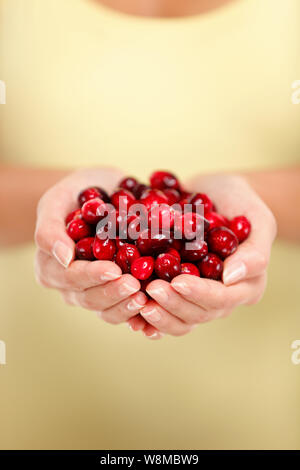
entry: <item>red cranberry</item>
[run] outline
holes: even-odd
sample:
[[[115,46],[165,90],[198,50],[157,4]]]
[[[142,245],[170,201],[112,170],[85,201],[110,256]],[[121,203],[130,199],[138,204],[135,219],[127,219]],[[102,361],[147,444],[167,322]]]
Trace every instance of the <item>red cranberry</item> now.
[[[182,263],[181,266],[181,274],[188,274],[193,275],[199,277],[200,277],[200,273],[198,269],[194,264],[190,263]]]
[[[220,280],[222,276],[223,268],[223,263],[221,259],[216,255],[213,253],[208,253],[206,257],[201,261],[200,261],[198,265],[200,272],[203,277],[216,280]]]
[[[248,219],[244,216],[238,216],[234,218],[229,222],[229,227],[232,231],[237,237],[240,243],[247,239],[250,233],[251,229],[251,224]]]
[[[191,197],[190,202],[192,205],[194,210],[196,209],[197,205],[201,205],[201,203],[204,207],[204,215],[205,215],[213,209],[213,204],[211,200],[206,194],[201,193],[197,193]]]
[[[78,200],[80,207],[87,201],[91,199],[98,198],[102,199],[105,203],[110,201],[110,199],[106,192],[102,188],[96,187],[90,187],[80,192],[79,197],[78,195]]]
[[[75,219],[70,222],[67,227],[67,232],[70,237],[71,238],[75,241],[79,241],[80,239],[88,237],[92,234],[92,230],[91,228],[84,220],[80,219]]]
[[[105,216],[103,215],[99,215],[99,210],[100,206],[105,206],[105,203],[99,198],[94,198],[96,199],[91,199],[84,203],[81,210],[82,210],[82,218],[87,222],[91,224],[96,224]]]
[[[134,195],[129,191],[125,189],[120,189],[118,190],[112,194],[111,198],[111,202],[115,207],[118,210],[121,202],[122,201],[123,206],[127,207],[127,209],[133,204],[136,202]]]
[[[131,266],[131,274],[136,278],[140,280],[145,280],[149,278],[152,274],[154,269],[154,258],[150,256],[147,256],[143,257],[138,257],[140,258],[134,260]]]
[[[77,209],[68,214],[65,220],[65,224],[67,225],[73,220],[82,218],[81,211],[81,209]]]
[[[192,195],[193,194],[187,191],[181,190],[180,193],[180,200],[186,199],[190,199]]]
[[[181,256],[180,254],[176,249],[172,248],[168,248],[168,251],[167,249],[166,253],[171,255],[178,259],[180,262],[181,260]]]
[[[136,243],[139,250],[142,255],[152,255],[154,256],[165,251],[169,244],[169,238],[167,234],[163,232],[156,234],[151,238],[151,230],[144,230],[139,236]]]
[[[174,232],[179,235],[181,232],[183,238],[190,240],[195,238],[195,237],[200,235],[204,235],[204,233],[209,227],[208,223],[204,217],[199,214],[191,212],[186,213],[181,215],[178,211],[175,214],[174,228]]]
[[[75,250],[77,259],[90,261],[94,260],[93,247],[94,241],[94,237],[88,237],[82,239],[77,242]]]
[[[180,252],[183,247],[184,243],[181,239],[175,239],[173,235],[171,235],[171,238],[169,240],[169,247],[174,249],[179,252]]]
[[[181,256],[184,261],[193,262],[198,261],[205,257],[207,255],[208,251],[207,243],[205,241],[200,240],[196,240],[187,243],[194,245],[189,250],[186,243],[181,251]]]
[[[130,273],[130,270],[132,262],[138,258],[140,258],[140,254],[138,250],[135,245],[129,244],[125,244],[117,251],[115,262],[119,265],[122,270],[123,273]]]
[[[227,257],[235,252],[238,246],[238,240],[235,234],[231,230],[226,227],[216,227],[208,232],[207,238],[209,250],[219,256],[223,259]]]
[[[175,189],[167,188],[168,189],[164,189],[163,192],[167,198],[168,200],[168,204],[171,206],[179,202],[181,198],[179,191]]]
[[[212,228],[223,226],[227,226],[228,222],[228,221],[225,217],[220,214],[216,212],[212,211],[212,212],[207,213],[205,217],[206,219],[209,223],[209,229],[214,229]]]
[[[166,189],[164,188],[180,189],[180,185],[176,177],[171,173],[164,171],[156,171],[151,175],[150,180],[151,187],[154,189]]]
[[[126,177],[121,181],[119,185],[121,189],[122,188],[128,190],[134,193],[136,186],[140,184],[138,182],[135,178],[131,177]]]
[[[144,191],[140,198],[140,202],[144,204],[146,206],[147,210],[149,210],[155,205],[165,204],[169,203],[167,198],[163,192],[155,189],[152,189]]]
[[[108,238],[104,240],[100,239],[96,236],[95,239],[93,248],[94,256],[99,260],[112,260],[115,254],[116,250],[116,245],[114,241]]]
[[[134,188],[133,193],[134,195],[137,200],[141,198],[142,195],[146,190],[151,189],[150,187],[144,184],[139,184]]]
[[[123,239],[118,236],[116,236],[115,241],[117,249],[118,250],[120,250],[120,248],[129,243],[126,239]]]
[[[169,230],[173,227],[174,223],[174,210],[167,204],[161,204],[158,206],[154,206],[149,210],[148,215],[148,226],[153,232],[157,231],[165,230]]]
[[[155,272],[159,278],[167,281],[171,281],[175,276],[179,275],[181,271],[181,267],[180,262],[177,258],[167,253],[163,253],[158,256],[155,262]]]

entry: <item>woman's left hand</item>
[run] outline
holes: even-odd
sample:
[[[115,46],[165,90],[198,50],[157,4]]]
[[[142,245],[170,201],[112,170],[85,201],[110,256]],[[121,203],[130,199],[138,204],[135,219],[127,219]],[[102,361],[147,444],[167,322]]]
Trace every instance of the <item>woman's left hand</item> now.
[[[141,316],[148,322],[144,327],[144,333],[149,336],[158,338],[162,335],[155,335],[156,331],[167,334],[178,336],[188,333],[195,325],[215,319],[227,317],[238,305],[251,305],[257,303],[261,298],[264,292],[266,284],[266,273],[272,244],[276,235],[276,223],[273,214],[243,178],[236,176],[219,175],[196,178],[187,189],[207,193],[215,203],[219,212],[229,218],[244,214],[250,221],[252,228],[249,238],[240,245],[235,253],[227,258],[224,263],[223,283],[186,274],[180,275],[173,279],[171,283],[160,280],[155,280],[148,285],[147,291],[152,298],[140,312]]]

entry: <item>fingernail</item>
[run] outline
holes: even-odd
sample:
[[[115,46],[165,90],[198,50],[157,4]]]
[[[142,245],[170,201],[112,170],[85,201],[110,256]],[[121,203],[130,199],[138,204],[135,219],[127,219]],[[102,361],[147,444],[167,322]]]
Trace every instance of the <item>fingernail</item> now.
[[[138,311],[145,305],[143,304],[139,304],[135,299],[131,299],[127,306],[127,309],[130,311]]]
[[[159,287],[157,288],[152,288],[146,289],[150,296],[154,298],[159,302],[166,302],[168,299],[168,295],[166,291],[163,288]]]
[[[119,287],[119,294],[122,296],[127,296],[132,294],[138,291],[138,288],[136,288],[129,284],[125,283]]]
[[[146,311],[141,311],[141,313],[143,317],[151,322],[156,322],[160,321],[161,317],[161,315],[154,307],[153,309]]]
[[[223,281],[225,285],[230,285],[235,283],[245,278],[246,274],[246,265],[242,262],[236,262],[226,268],[225,269],[223,273]]]
[[[102,312],[100,311],[97,312],[97,317],[101,319],[102,317]]]
[[[163,337],[164,335],[163,333],[155,332],[151,335],[146,335],[145,333],[145,337],[149,339],[158,339]]]
[[[100,276],[100,280],[105,281],[115,280],[121,277],[121,274],[119,274],[112,272],[105,272]]]
[[[69,265],[73,257],[73,254],[72,249],[65,244],[59,240],[57,240],[54,244],[52,251],[52,253],[55,258],[63,267],[67,268]]]
[[[131,324],[128,323],[128,327],[132,332],[136,332],[135,331],[131,325]]]
[[[185,282],[181,281],[175,281],[177,282],[172,282],[171,286],[177,291],[181,294],[185,295],[189,295],[191,294],[191,290],[190,288]]]

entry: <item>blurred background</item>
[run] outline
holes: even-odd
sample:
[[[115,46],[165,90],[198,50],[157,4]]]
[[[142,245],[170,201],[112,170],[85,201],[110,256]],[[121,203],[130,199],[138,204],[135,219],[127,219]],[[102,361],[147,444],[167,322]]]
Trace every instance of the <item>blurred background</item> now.
[[[6,105],[0,105],[0,158],[2,163],[55,168],[110,164],[145,181],[152,169],[169,168],[183,180],[197,173],[253,170],[292,165],[300,160],[300,107],[291,103],[292,83],[300,77],[300,5],[298,0],[238,0],[204,15],[173,19],[136,18],[111,10],[92,0],[0,0],[0,80],[6,81]],[[277,240],[274,246],[265,296],[258,305],[238,308],[230,318],[201,325],[190,334],[180,338],[165,337],[161,342],[147,341],[142,335],[132,333],[125,325],[114,327],[100,322],[93,313],[65,305],[58,294],[36,285],[33,272],[34,245],[0,250],[0,337],[7,345],[7,364],[0,367],[0,449],[47,449],[167,449],[300,448],[300,366],[291,362],[291,343],[300,337],[299,271],[300,247]]]

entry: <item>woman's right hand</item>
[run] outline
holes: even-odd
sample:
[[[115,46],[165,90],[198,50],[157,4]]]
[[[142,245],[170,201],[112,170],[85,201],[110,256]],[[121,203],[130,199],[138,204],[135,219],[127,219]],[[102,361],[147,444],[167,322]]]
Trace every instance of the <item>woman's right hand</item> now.
[[[134,330],[144,329],[146,322],[138,313],[147,302],[147,298],[140,290],[140,282],[129,274],[122,275],[121,269],[115,263],[108,261],[90,261],[74,260],[75,244],[66,232],[65,223],[66,216],[78,206],[77,195],[83,188],[91,186],[102,186],[108,191],[112,191],[123,176],[118,170],[106,168],[93,168],[86,170],[79,170],[69,175],[47,191],[40,200],[38,206],[35,239],[37,246],[35,262],[35,272],[37,280],[41,285],[58,290],[68,304],[81,306],[86,309],[98,312],[99,317],[109,323],[118,324],[134,318]]]

